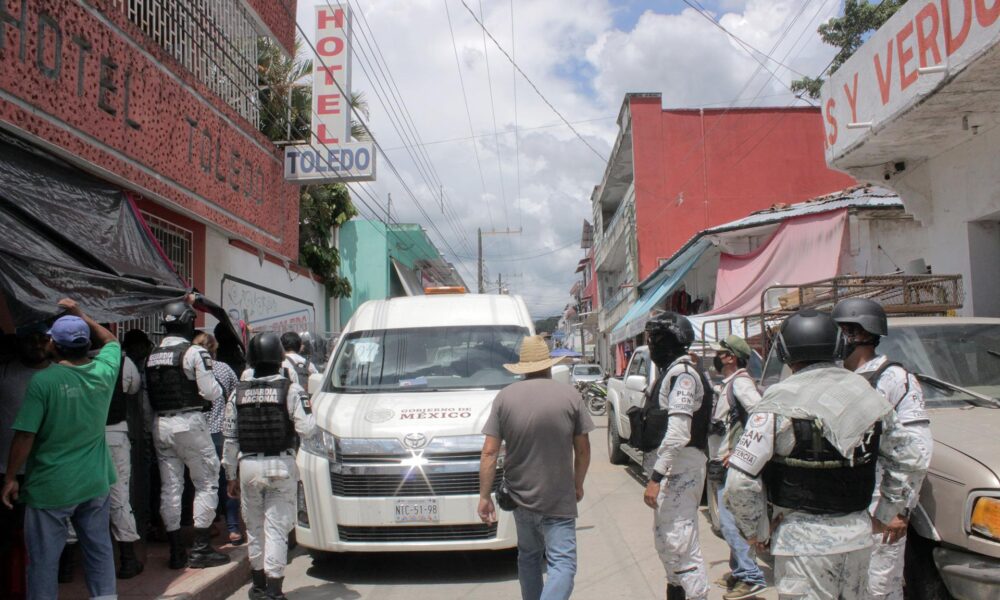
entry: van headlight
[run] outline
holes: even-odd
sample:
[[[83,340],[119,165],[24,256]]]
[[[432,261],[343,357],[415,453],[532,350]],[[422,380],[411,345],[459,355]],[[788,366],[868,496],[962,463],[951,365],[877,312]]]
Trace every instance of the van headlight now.
[[[316,456],[332,461],[336,460],[336,444],[335,437],[327,431],[321,430],[317,430],[314,434],[301,440],[301,448],[305,451]]]
[[[983,496],[976,499],[973,507],[970,524],[970,528],[972,532],[981,536],[1000,541],[1000,498],[989,497]]]

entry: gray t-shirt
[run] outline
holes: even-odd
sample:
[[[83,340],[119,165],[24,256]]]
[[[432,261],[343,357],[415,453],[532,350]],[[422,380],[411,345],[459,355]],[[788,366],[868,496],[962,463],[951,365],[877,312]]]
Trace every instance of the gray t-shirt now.
[[[511,384],[499,392],[493,403],[491,413],[483,429],[484,434],[499,438],[506,443],[505,476],[513,498],[520,507],[552,517],[574,518],[578,516],[574,477],[574,454],[573,437],[591,432],[594,428],[591,417],[584,407],[580,394],[574,387],[548,379],[528,379]]]

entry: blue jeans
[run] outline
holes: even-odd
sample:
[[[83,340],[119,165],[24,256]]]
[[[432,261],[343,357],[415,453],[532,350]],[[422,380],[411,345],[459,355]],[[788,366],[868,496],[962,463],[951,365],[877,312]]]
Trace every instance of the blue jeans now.
[[[79,504],[55,509],[41,509],[27,506],[25,514],[25,539],[28,552],[27,583],[29,600],[55,600],[58,596],[58,585],[57,576],[60,556],[67,540],[67,519],[73,523],[83,554],[86,583],[91,599],[117,599],[115,564],[110,532],[110,498],[108,494]]]
[[[219,496],[220,506],[225,507],[227,526],[229,533],[234,533],[241,534],[240,525],[240,500],[228,497],[227,485],[225,469],[220,468]],[[221,461],[224,441],[222,433],[212,433],[211,436],[218,455]]]
[[[550,517],[518,507],[513,512],[516,524],[518,539],[518,574],[523,600],[567,600],[572,593],[577,565],[576,548],[576,518]],[[547,561],[548,571],[547,581],[543,584],[543,558]]]
[[[734,579],[751,584],[758,584],[765,585],[764,575],[756,562],[754,551],[740,533],[731,512],[725,507],[723,499],[724,485],[718,489],[718,509],[721,529],[723,537],[730,548],[729,565]]]

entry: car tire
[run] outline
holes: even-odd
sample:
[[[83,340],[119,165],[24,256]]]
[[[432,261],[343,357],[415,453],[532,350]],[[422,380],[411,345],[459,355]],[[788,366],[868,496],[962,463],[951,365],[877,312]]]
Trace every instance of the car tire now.
[[[904,573],[904,599],[909,600],[953,600],[940,576],[933,558],[933,551],[935,543],[920,536],[911,527],[908,532],[905,554]]]
[[[621,449],[622,440],[618,433],[617,418],[614,410],[608,410],[608,419],[607,434],[608,452],[610,463],[617,465],[624,465],[629,463],[629,457]]]

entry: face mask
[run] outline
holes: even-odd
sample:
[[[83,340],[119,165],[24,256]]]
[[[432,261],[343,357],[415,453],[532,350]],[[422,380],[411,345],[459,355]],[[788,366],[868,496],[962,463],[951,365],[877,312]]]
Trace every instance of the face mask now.
[[[724,366],[722,361],[721,356],[717,355],[713,358],[713,367],[717,373],[721,374],[723,370]]]

